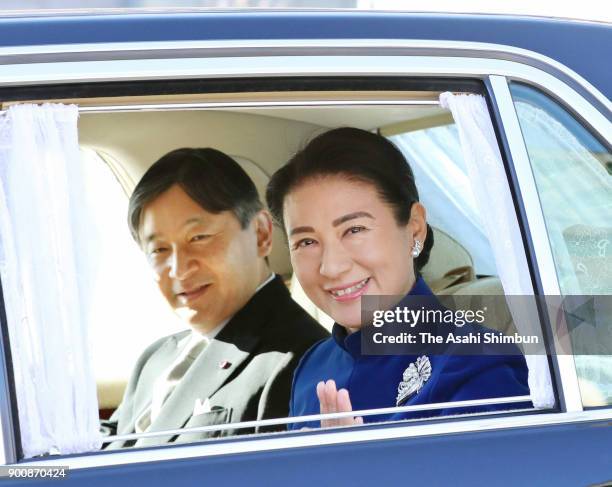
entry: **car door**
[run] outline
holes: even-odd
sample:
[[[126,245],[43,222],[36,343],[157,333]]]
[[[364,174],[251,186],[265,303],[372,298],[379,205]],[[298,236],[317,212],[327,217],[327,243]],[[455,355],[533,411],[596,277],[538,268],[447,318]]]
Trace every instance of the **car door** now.
[[[440,104],[435,99],[418,97],[414,93],[475,92],[485,97],[496,133],[517,223],[521,230],[526,268],[536,296],[569,294],[561,277],[569,264],[559,261],[558,240],[551,228],[556,215],[542,190],[542,161],[526,122],[524,104],[546,113],[561,125],[571,118],[583,128],[582,145],[602,158],[610,158],[609,100],[561,65],[534,54],[503,46],[449,41],[385,41],[350,39],[339,41],[282,40],[181,41],[171,46],[126,42],[64,48],[62,55],[32,48],[26,57],[16,49],[5,52],[8,62],[0,68],[0,80],[6,80],[3,102],[77,100],[82,114],[125,111],[254,110],[305,109],[309,107],[384,107],[396,109]],[[612,460],[605,452],[610,439],[610,403],[605,397],[592,407],[580,378],[587,366],[568,351],[558,350],[550,314],[542,309],[538,318],[549,347],[547,356],[556,398],[554,407],[472,416],[450,416],[437,419],[215,439],[193,444],[24,459],[20,458],[15,399],[11,365],[12,357],[5,315],[3,321],[2,429],[6,470],[38,481],[28,468],[68,466],[67,483],[107,484],[223,482],[233,486],[247,482],[258,485],[324,483],[371,485],[377,482],[424,482],[443,484],[480,480],[509,486],[519,483],[568,485],[603,482],[611,478]],[[585,220],[573,222],[597,228],[591,234],[604,231],[583,212]],[[605,197],[608,183],[604,179],[597,204]],[[592,244],[587,240],[584,250],[593,254]],[[595,368],[607,362],[594,358]],[[207,95],[195,101],[192,94]]]

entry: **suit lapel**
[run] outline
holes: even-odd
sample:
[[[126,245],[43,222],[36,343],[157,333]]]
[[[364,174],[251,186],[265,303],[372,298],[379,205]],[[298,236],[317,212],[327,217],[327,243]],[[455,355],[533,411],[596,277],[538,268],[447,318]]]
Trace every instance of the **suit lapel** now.
[[[281,278],[277,275],[274,280],[259,290],[243,308],[236,314],[203,351],[191,367],[163,406],[157,418],[147,431],[158,431],[182,428],[192,416],[196,400],[203,402],[210,397],[229,380],[249,357],[261,339],[262,329],[270,319],[271,313],[282,293],[289,294]],[[137,441],[136,445],[140,446],[165,444],[173,438],[169,437],[144,438]],[[231,364],[228,368],[221,367],[222,361]],[[151,387],[148,391],[150,402]]]
[[[260,339],[252,335],[248,337],[243,337],[239,344],[230,343],[214,339],[210,343],[199,356],[163,406],[157,418],[151,425],[148,431],[158,431],[181,428],[192,417],[196,401],[203,402],[223,386],[232,375],[249,356],[251,352]],[[157,437],[139,439],[136,445],[140,446],[161,444],[170,441],[171,437]],[[220,366],[225,362],[230,364],[225,367]]]
[[[119,434],[128,434],[134,432],[134,422],[150,406],[152,398],[152,393],[156,380],[164,373],[177,357],[181,350],[180,344],[190,334],[188,330],[177,335],[171,336],[151,357],[142,370],[139,380],[139,384],[135,392],[133,407],[132,421],[124,425]]]

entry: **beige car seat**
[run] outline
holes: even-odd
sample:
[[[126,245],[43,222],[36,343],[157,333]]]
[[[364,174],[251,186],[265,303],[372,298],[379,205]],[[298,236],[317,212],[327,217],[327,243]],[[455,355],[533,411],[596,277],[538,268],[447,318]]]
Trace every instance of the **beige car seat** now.
[[[490,328],[501,332],[506,335],[511,335],[515,333],[516,329],[509,309],[499,297],[504,295],[504,291],[499,277],[492,276],[473,280],[469,282],[461,283],[439,291],[437,295],[444,296],[451,296],[456,297],[455,304],[456,307],[463,307],[474,311],[479,310],[486,309],[486,320],[484,325]]]
[[[445,232],[433,227],[434,243],[428,263],[421,269],[421,274],[425,281],[436,294],[441,290],[463,281],[470,281],[474,279],[473,267],[473,261],[468,251],[457,241]],[[453,276],[457,276],[457,279],[448,279]]]

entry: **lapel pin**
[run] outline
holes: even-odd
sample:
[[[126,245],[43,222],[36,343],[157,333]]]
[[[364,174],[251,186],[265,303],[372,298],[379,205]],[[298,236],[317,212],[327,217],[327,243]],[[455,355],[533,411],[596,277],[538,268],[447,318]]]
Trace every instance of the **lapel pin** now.
[[[410,397],[419,392],[425,383],[430,378],[432,370],[431,364],[429,358],[426,356],[421,356],[416,361],[416,363],[412,363],[406,369],[403,374],[403,381],[400,382],[398,386],[398,392],[396,400],[396,405],[399,406],[406,402]]]
[[[223,360],[218,363],[220,369],[228,369],[231,365],[231,363],[230,362],[226,360]]]

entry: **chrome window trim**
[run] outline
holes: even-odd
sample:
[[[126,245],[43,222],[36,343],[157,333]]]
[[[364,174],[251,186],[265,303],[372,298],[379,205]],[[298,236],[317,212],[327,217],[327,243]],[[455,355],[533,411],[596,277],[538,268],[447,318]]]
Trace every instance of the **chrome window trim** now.
[[[63,61],[114,60],[122,57],[126,59],[196,57],[229,57],[296,56],[363,55],[365,50],[371,50],[370,55],[421,56],[443,56],[482,57],[507,60],[557,71],[581,86],[608,109],[612,111],[612,103],[585,79],[573,70],[549,57],[530,50],[505,45],[479,42],[391,39],[315,39],[263,40],[252,39],[248,40],[142,42],[68,44],[0,47],[0,64],[53,63]]]
[[[612,103],[591,86],[591,94],[596,96],[606,116],[568,85],[546,72],[528,65],[506,60],[467,57],[401,56],[378,55],[374,56],[278,56],[260,57],[150,59],[68,62],[0,65],[0,87],[68,83],[173,79],[291,76],[422,76],[483,78],[490,75],[498,75],[533,85],[562,99],[578,99],[580,105],[579,114],[593,126],[606,140],[611,138],[610,119]]]
[[[467,77],[483,79],[491,75],[522,81],[554,94],[559,98],[572,101],[572,108],[606,139],[612,140],[612,125],[609,120],[571,87],[546,72],[532,66],[512,61],[479,57],[396,56],[310,56],[294,57],[280,56],[223,58],[219,57],[199,58],[120,60],[0,65],[0,86],[70,82],[165,79],[290,76],[377,76],[402,76]],[[477,419],[453,423],[401,426],[390,428],[354,430],[335,433],[310,432],[295,437],[301,439],[294,446],[322,445],[322,438],[328,444],[465,431],[583,421],[612,418],[612,409],[583,412],[572,401],[567,413],[541,414],[511,418]],[[141,452],[121,451],[81,457],[62,458],[62,464],[72,465],[76,468],[178,458],[184,458],[213,454],[220,448],[218,443],[185,446]],[[281,435],[277,437],[231,442],[228,453],[290,448],[296,440],[291,436]],[[604,106],[610,108],[611,103],[587,83]],[[551,289],[559,284],[551,281],[547,286]],[[386,41],[386,45],[379,48],[382,53],[391,41]],[[450,46],[463,43],[438,43]],[[428,42],[422,46],[429,46],[436,43]],[[373,46],[363,41],[364,46]],[[546,252],[543,247],[538,252]],[[0,49],[1,54],[7,49]]]
[[[214,109],[245,108],[267,108],[274,107],[278,108],[299,107],[335,107],[358,106],[430,106],[435,107],[440,106],[439,101],[429,100],[391,99],[387,100],[352,100],[334,100],[312,101],[305,100],[285,101],[268,101],[254,102],[242,101],[188,102],[140,104],[112,105],[90,105],[78,107],[79,113],[128,112],[151,111],[177,111]],[[7,110],[0,110],[0,115],[6,114]]]
[[[181,446],[175,445],[166,447],[106,452],[77,456],[72,456],[23,462],[18,465],[30,465],[43,466],[64,465],[72,469],[77,469],[114,466],[135,463],[147,463],[171,460],[291,449],[305,447],[341,444],[351,444],[369,441],[382,441],[414,437],[437,436],[451,434],[531,427],[575,424],[592,421],[606,421],[612,419],[612,409],[597,410],[567,413],[545,413],[541,414],[503,417],[492,417],[452,422],[417,424],[399,423],[393,426],[383,425],[353,429],[314,430],[246,437],[242,442],[233,437],[230,441],[212,440],[204,443]]]
[[[560,296],[561,294],[540,200],[526,147],[513,101],[506,78],[502,76],[490,76],[489,78],[498,110],[503,121],[503,128],[508,144],[514,168],[519,184],[532,240],[542,287],[545,295]],[[560,387],[559,392],[562,396],[562,409],[568,412],[578,412],[583,410],[577,373],[572,355],[560,354],[554,354],[551,358],[555,363],[559,373]]]
[[[3,347],[0,343],[0,391],[4,392],[0,394],[0,464],[11,463],[17,461],[17,450],[15,438],[16,433],[13,422],[14,418],[11,403],[9,399],[10,395],[9,377],[7,367],[7,355]],[[0,312],[3,320],[6,318],[3,310]],[[0,289],[0,295],[2,294]]]
[[[176,436],[182,434],[193,434],[203,432],[250,428],[315,421],[326,419],[351,418],[357,416],[370,416],[384,414],[394,414],[402,412],[409,412],[468,407],[485,405],[508,404],[526,402],[531,401],[531,396],[516,396],[438,403],[360,410],[353,411],[290,417],[248,421],[188,428],[109,436],[104,438],[104,442],[125,441],[164,436]],[[500,414],[506,411],[494,411],[486,414]],[[532,411],[531,407],[523,411]]]

